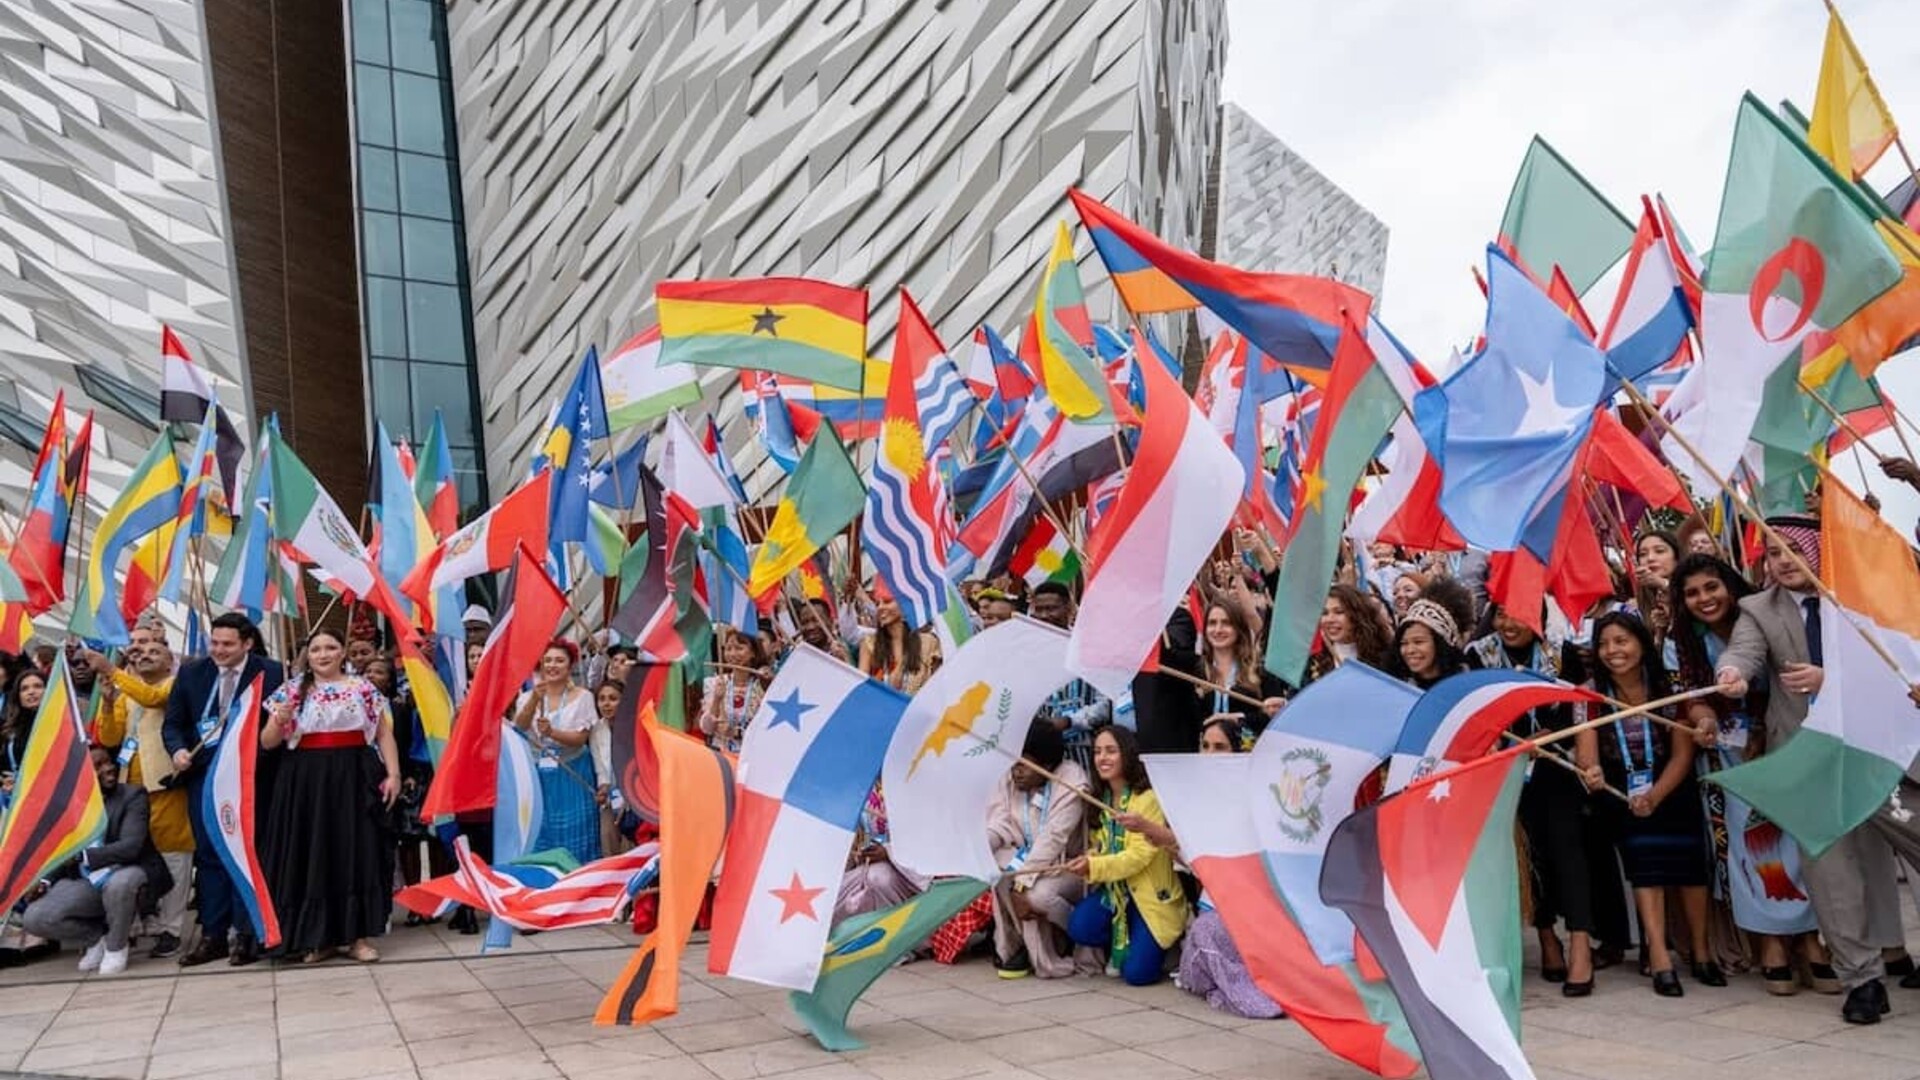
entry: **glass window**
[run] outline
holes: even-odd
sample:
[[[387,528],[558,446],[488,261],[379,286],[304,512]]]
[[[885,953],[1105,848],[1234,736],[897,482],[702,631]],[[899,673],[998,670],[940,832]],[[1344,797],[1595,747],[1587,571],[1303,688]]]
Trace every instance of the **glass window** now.
[[[441,82],[434,78],[395,71],[392,76],[397,138],[395,144],[402,149],[444,156],[448,151],[447,119],[443,105],[443,90]]]
[[[389,63],[388,38],[386,20],[386,0],[351,0],[351,29],[354,59],[377,64]]]
[[[369,276],[366,280],[367,305],[365,313],[370,351],[377,356],[398,358],[406,356],[406,333],[404,291],[403,283],[399,280]]]
[[[458,284],[457,255],[451,226],[449,222],[422,218],[402,217],[406,272],[408,278],[450,284]]]
[[[434,36],[433,8],[423,0],[392,0],[389,6],[392,30],[391,39],[392,65],[398,69],[436,76],[439,72],[438,51]]]
[[[465,365],[468,361],[458,289],[448,285],[408,282],[406,287],[409,354],[413,359]]]
[[[443,158],[402,152],[398,157],[398,177],[400,209],[409,214],[445,219],[451,217],[450,174],[449,162]]]
[[[450,445],[456,442],[469,443],[473,440],[471,421],[470,380],[465,366],[415,363],[411,366],[415,431],[430,432],[435,408],[439,409],[444,419]]]
[[[407,373],[411,365],[404,361],[377,358],[371,361],[372,388],[375,417],[395,437],[411,433],[411,407]]]
[[[356,113],[356,137],[362,143],[377,146],[394,146],[394,131],[391,87],[388,70],[362,63],[355,65],[354,94]]]
[[[362,195],[362,204],[365,209],[391,211],[401,209],[396,173],[395,156],[392,151],[363,147],[358,157]]]
[[[365,273],[400,277],[402,271],[399,217],[393,214],[368,211],[363,214],[363,268]]]

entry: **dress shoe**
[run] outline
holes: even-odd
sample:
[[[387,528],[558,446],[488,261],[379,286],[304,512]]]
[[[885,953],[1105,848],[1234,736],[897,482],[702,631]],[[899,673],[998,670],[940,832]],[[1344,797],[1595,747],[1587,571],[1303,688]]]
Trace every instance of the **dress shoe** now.
[[[1694,979],[1702,985],[1710,987],[1723,987],[1727,986],[1727,980],[1722,970],[1716,962],[1712,961],[1694,963],[1691,969]]]
[[[1665,997],[1680,997],[1684,995],[1684,990],[1678,978],[1676,971],[1669,969],[1652,973],[1653,988],[1656,994]]]
[[[1875,979],[1856,987],[1848,993],[1843,1005],[1842,1014],[1844,1020],[1849,1023],[1862,1025],[1878,1023],[1882,1015],[1890,1011],[1883,982]]]
[[[260,957],[257,940],[249,936],[237,938],[228,957],[229,966],[238,967],[246,966],[256,962]]]
[[[1590,996],[1594,989],[1594,979],[1590,978],[1583,981],[1568,979],[1561,985],[1561,992],[1564,997],[1573,998],[1582,998]]]
[[[1913,957],[1909,954],[1892,960],[1886,961],[1884,965],[1888,977],[1904,977],[1916,974],[1916,965]]]
[[[1916,971],[1908,974],[1901,978],[1899,984],[1903,989],[1920,989],[1920,971]]]
[[[166,931],[158,934],[148,956],[153,959],[163,959],[171,957],[178,953],[180,944],[179,937]]]
[[[227,940],[203,937],[194,947],[179,957],[178,966],[185,968],[197,966],[230,956]]]

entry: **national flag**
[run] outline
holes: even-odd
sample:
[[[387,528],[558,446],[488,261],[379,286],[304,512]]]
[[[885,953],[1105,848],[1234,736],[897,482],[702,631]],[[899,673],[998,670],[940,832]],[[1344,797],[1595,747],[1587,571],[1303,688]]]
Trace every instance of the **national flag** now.
[[[271,421],[260,430],[251,472],[239,508],[239,526],[226,548],[210,589],[212,601],[227,609],[245,609],[257,622],[266,612],[269,581],[276,574],[270,513],[272,498],[271,443],[277,433],[277,425]]]
[[[1876,386],[1861,377],[1854,365],[1843,362],[1832,366],[1825,380],[1808,379],[1811,372],[1792,363],[1783,364],[1768,377],[1762,391],[1761,405],[1743,462],[1753,487],[1754,500],[1765,514],[1798,513],[1803,509],[1806,494],[1818,486],[1821,460],[1814,457],[1837,427],[1828,406],[1844,415],[1871,406],[1880,399]],[[1826,401],[1825,407],[1812,397],[1815,392]]]
[[[598,1025],[640,1025],[677,1012],[680,959],[707,890],[711,873],[726,841],[735,812],[736,790],[733,759],[695,737],[662,728],[644,708],[638,721],[658,763],[660,799],[660,842],[659,899],[655,931],[639,946],[598,1007],[593,1021]]]
[[[645,521],[644,544],[635,543],[635,550],[645,550],[644,563],[630,593],[608,621],[608,627],[658,662],[686,659],[689,643],[681,632],[681,618],[692,598],[683,591],[691,585],[687,568],[693,561],[694,536],[699,527],[699,513],[674,493],[666,491],[652,470],[641,467],[640,495]]]
[[[259,751],[259,725],[256,721],[263,696],[263,676],[257,674],[243,692],[235,696],[217,733],[215,752],[199,796],[202,820],[208,823],[214,850],[225,869],[251,927],[264,947],[276,948],[282,940],[278,917],[256,846],[255,821],[266,817],[257,806],[255,777]]]
[[[701,547],[698,557],[705,586],[706,604],[712,618],[750,636],[759,633],[759,618],[747,584],[751,564],[744,541],[728,522],[728,514],[719,510],[707,510],[703,515],[702,534],[708,542]]]
[[[532,465],[536,474],[544,464],[554,471],[547,540],[556,565],[565,573],[565,542],[586,542],[589,526],[586,509],[593,475],[591,443],[610,435],[596,351],[590,345],[565,396],[560,400],[547,435]]]
[[[334,500],[282,439],[271,440],[272,491],[271,521],[275,535],[295,551],[302,562],[312,564],[339,586],[375,606],[396,626],[409,625],[409,618],[400,608],[398,600],[377,571],[355,528],[350,524]]]
[[[65,650],[58,651],[22,755],[14,765],[15,783],[6,815],[0,821],[0,911],[10,911],[40,877],[78,855],[104,835],[106,822],[103,802],[91,764],[85,732],[77,709]]]
[[[1015,546],[1041,514],[1041,505],[1058,501],[1119,470],[1121,461],[1113,424],[1072,424],[1053,410],[1044,396],[1033,397],[1001,463],[996,467],[968,520],[959,528],[959,543],[948,550],[949,572],[958,578],[977,562],[992,574],[1002,571]]]
[[[1003,868],[994,861],[986,832],[980,826],[993,793],[1026,738],[1028,723],[1058,687],[1067,653],[1068,633],[1018,614],[1007,621],[981,630],[945,659],[908,704],[885,755],[881,786],[886,793],[891,857],[897,864],[928,876],[957,874],[993,881]]]
[[[1835,327],[1900,280],[1900,266],[1874,228],[1873,211],[1778,117],[1748,93],[1738,115],[1714,247],[1706,271],[1701,322],[1702,355],[1667,405],[1675,432],[1706,460],[1701,464],[1669,437],[1665,455],[1699,492],[1718,488],[1709,473],[1727,476],[1741,456],[1759,413],[1765,381],[1819,331]]]
[[[916,313],[925,331],[924,337],[916,336],[911,361],[914,392],[925,444],[930,448],[944,448],[952,432],[980,402],[971,391],[947,349],[916,309]],[[893,365],[902,362],[901,344],[897,335]],[[891,394],[891,366],[888,393]]]
[[[1193,577],[1206,563],[1231,518],[1244,484],[1244,471],[1176,380],[1158,364],[1145,364],[1148,422],[1118,501],[1089,542],[1087,582],[1067,657],[1067,670],[1114,699],[1126,692],[1173,610],[1180,604]]]
[[[636,892],[650,887],[660,871],[660,843],[648,842],[623,853],[598,859],[562,874],[548,886],[531,886],[492,866],[471,850],[467,836],[455,840],[455,854],[460,868],[456,876],[483,909],[495,919],[522,931],[549,931],[611,923]],[[496,864],[508,861],[496,856]]]
[[[1059,222],[1035,304],[1032,327],[1039,363],[1039,374],[1059,412],[1076,421],[1109,422],[1114,419],[1109,390],[1092,353],[1094,341],[1075,262],[1071,236],[1065,223]]]
[[[25,654],[28,644],[34,636],[35,628],[27,605],[24,601],[0,603],[0,650],[17,655]]]
[[[759,376],[756,372],[742,371],[743,404],[759,401],[757,431],[770,459],[786,474],[791,474],[797,466],[805,445],[809,443],[820,422],[819,416],[811,410],[791,405],[781,393],[773,376]],[[753,390],[746,390],[751,378]]]
[[[533,846],[543,828],[545,808],[535,749],[529,739],[507,721],[475,715],[475,722],[498,724],[499,753],[492,817],[494,828],[491,850],[495,860],[505,865],[534,854]]]
[[[871,984],[943,925],[975,901],[988,888],[987,883],[967,878],[954,878],[932,882],[926,890],[897,905],[851,917],[833,928],[816,983],[809,992],[795,991],[788,996],[792,1008],[822,1048],[837,1052],[857,1050],[866,1046],[845,1025],[852,1006]]]
[[[1810,856],[1817,856],[1883,806],[1920,757],[1920,728],[1908,690],[1920,680],[1920,570],[1905,539],[1830,472],[1821,483],[1820,574],[1834,595],[1819,602],[1823,681],[1798,732],[1759,758],[1708,777],[1786,830]],[[1900,666],[1897,672],[1874,648],[1870,637]]]
[[[1555,265],[1561,268],[1575,292],[1584,293],[1629,250],[1635,230],[1630,222],[1545,140],[1535,135],[1514,182],[1499,229],[1498,246],[1543,285]]]
[[[1129,309],[1136,315],[1204,306],[1268,356],[1281,363],[1325,370],[1333,363],[1345,321],[1364,325],[1372,299],[1363,291],[1326,278],[1251,272],[1207,260],[1169,245],[1076,188],[1068,192]]]
[[[811,990],[820,970],[837,890],[861,815],[907,701],[904,695],[803,643],[781,667],[747,731],[739,762],[738,810],[727,836],[727,858],[715,893],[708,971],[787,989]]]
[[[170,601],[178,601],[188,576],[189,562],[195,557],[192,542],[209,531],[208,503],[220,496],[215,452],[216,419],[213,411],[216,406],[210,405],[182,474],[172,534],[172,545],[159,595]],[[223,498],[217,516],[224,516],[226,509]]]
[[[779,499],[774,514],[752,568],[748,590],[757,596],[786,576],[851,522],[863,510],[866,491],[840,437],[825,429],[813,439]]]
[[[639,470],[645,460],[651,439],[644,432],[633,444],[613,456],[612,460],[596,467],[588,494],[592,502],[612,510],[628,511],[634,508],[639,492]]]
[[[1348,949],[1345,959],[1327,963],[1315,951],[1293,901],[1279,890],[1273,871],[1274,846],[1267,837],[1283,822],[1295,835],[1308,835],[1320,842],[1351,809],[1353,792],[1345,776],[1336,784],[1335,765],[1346,766],[1345,756],[1307,746],[1291,747],[1292,761],[1258,763],[1252,755],[1153,754],[1143,759],[1185,859],[1208,891],[1255,984],[1333,1054],[1383,1077],[1410,1077],[1419,1070],[1418,1054],[1397,1004],[1374,968]],[[1323,921],[1344,920],[1321,904],[1315,881],[1315,890],[1298,901]],[[1407,690],[1396,708],[1404,712],[1415,692]]]
[[[458,584],[475,575],[506,569],[522,542],[537,551],[547,551],[552,470],[544,469],[452,535],[434,549],[406,576],[399,589],[422,605],[429,604],[433,591]]]
[[[947,598],[945,560],[937,537],[936,499],[938,482],[921,428],[914,372],[933,357],[944,357],[944,349],[904,288],[900,292],[900,316],[881,441],[873,466],[861,538],[878,574],[897,601],[906,624],[916,629],[935,621],[944,610]]]
[[[1005,405],[1016,412],[1024,406],[1027,399],[1032,396],[1038,384],[1035,374],[1028,370],[1015,353],[992,327],[983,325],[980,329],[992,366],[993,384]]]
[[[868,300],[866,291],[809,279],[772,277],[759,279],[663,281],[654,288],[661,339],[660,365],[699,363],[717,367],[752,368],[785,374],[857,392],[862,389]]]
[[[1321,881],[1322,897],[1345,912],[1390,982],[1432,1080],[1530,1080],[1534,1075],[1519,1044],[1521,985],[1521,929],[1518,866],[1514,856],[1514,819],[1526,773],[1517,748],[1435,777],[1353,815],[1333,832]]]
[[[700,433],[703,451],[720,474],[738,502],[744,504],[750,502],[743,484],[725,447],[725,442],[715,418],[709,413],[704,428]]]
[[[399,657],[426,745],[429,763],[437,768],[444,755],[452,730],[454,707],[448,684],[449,680],[410,640],[410,636],[404,633],[399,636]],[[464,642],[442,637],[440,647],[464,666]]]
[[[1020,577],[1031,588],[1046,582],[1054,582],[1071,585],[1082,573],[1079,557],[1068,536],[1063,534],[1050,518],[1042,517],[1035,522],[1013,552],[1008,564],[1009,572]]]
[[[429,557],[436,546],[433,527],[415,494],[415,486],[404,470],[394,444],[382,423],[376,422],[379,500],[372,508],[379,525],[381,542],[378,557],[381,575],[389,586],[398,590],[412,571]]]
[[[1415,416],[1424,442],[1440,463],[1442,478],[1440,505],[1465,541],[1487,550],[1512,550],[1547,500],[1563,489],[1606,389],[1605,362],[1597,347],[1503,253],[1489,248],[1489,298],[1484,350],[1436,387],[1421,392],[1415,400]]]
[[[696,434],[678,410],[668,413],[657,474],[666,488],[678,494],[697,510],[715,507],[732,509],[745,502],[743,491],[736,491],[737,477],[732,483],[710,455],[700,436]]]
[[[1382,456],[1387,475],[1353,514],[1347,533],[1362,550],[1377,540],[1420,551],[1449,551],[1465,549],[1466,544],[1439,507],[1442,479],[1440,465],[1423,440],[1410,410],[1419,392],[1436,384],[1434,379],[1376,317],[1368,322],[1367,339],[1378,363],[1409,411],[1394,421],[1390,434],[1391,442]]]
[[[1871,76],[1837,9],[1828,3],[1829,17],[1809,125],[1806,134],[1808,146],[1848,179],[1863,177],[1898,138],[1898,127]]]
[[[500,750],[500,728],[493,722],[507,713],[520,687],[555,634],[567,607],[565,598],[543,570],[543,557],[522,544],[518,548],[501,594],[503,602],[452,729],[450,741],[423,801],[421,820],[428,821],[438,815],[493,807]]]
[[[600,373],[608,416],[609,431],[616,432],[648,422],[672,410],[700,402],[702,395],[696,369],[686,365],[661,363],[662,339],[658,325],[648,327],[611,350],[600,361]]]
[[[160,420],[164,422],[194,422],[200,420],[214,401],[214,395],[204,374],[191,358],[186,349],[170,327],[163,324],[161,328],[160,361],[161,375]]]
[[[1694,327],[1694,317],[1678,267],[1651,200],[1642,197],[1643,212],[1628,253],[1624,274],[1614,303],[1596,342],[1607,355],[1608,367],[1616,376],[1637,383],[1664,367],[1692,362],[1688,334]]]
[[[587,508],[591,526],[583,548],[591,572],[606,578],[617,578],[628,548],[625,532],[621,524],[597,503],[590,503]]]
[[[1317,628],[1317,614],[1334,575],[1349,500],[1381,442],[1405,408],[1391,380],[1373,356],[1358,323],[1349,323],[1335,360],[1305,458],[1293,508],[1293,521],[1275,591],[1274,616],[1268,634],[1264,666],[1284,681],[1299,685]]]
[[[124,645],[131,639],[120,605],[120,577],[115,566],[120,555],[174,520],[181,493],[181,474],[170,436],[163,432],[125,482],[118,497],[101,520],[95,533],[68,629],[77,636],[111,645]],[[151,579],[156,582],[165,575],[163,569]]]
[[[633,810],[642,820],[658,825],[661,817],[661,785],[660,762],[640,718],[645,714],[649,722],[675,732],[686,732],[684,664],[640,661],[630,667],[619,706],[609,724],[611,781],[625,806]]]
[[[65,441],[62,399],[58,397],[42,440],[41,453],[20,527],[7,558],[27,590],[27,606],[30,614],[40,614],[65,599],[65,544],[71,505],[65,496],[65,475],[68,450]]]
[[[425,512],[435,541],[444,541],[459,529],[459,497],[449,442],[441,410],[436,407],[432,426],[420,453],[413,479],[416,499]]]
[[[1532,709],[1576,702],[1599,703],[1605,700],[1595,693],[1524,670],[1486,669],[1461,673],[1444,679],[1422,695],[1408,716],[1389,762],[1386,791],[1396,792],[1435,773],[1450,770],[1487,755],[1512,722]]]

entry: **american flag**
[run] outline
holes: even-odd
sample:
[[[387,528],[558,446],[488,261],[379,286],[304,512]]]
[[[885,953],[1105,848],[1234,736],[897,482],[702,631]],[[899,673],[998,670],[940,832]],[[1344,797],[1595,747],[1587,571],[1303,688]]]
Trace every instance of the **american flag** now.
[[[596,860],[541,885],[532,885],[491,866],[471,851],[466,837],[455,839],[459,870],[400,890],[394,900],[409,909],[430,916],[443,912],[448,901],[488,911],[494,918],[521,930],[550,930],[604,924],[615,920],[630,898],[658,882],[659,844],[651,841],[625,853]]]

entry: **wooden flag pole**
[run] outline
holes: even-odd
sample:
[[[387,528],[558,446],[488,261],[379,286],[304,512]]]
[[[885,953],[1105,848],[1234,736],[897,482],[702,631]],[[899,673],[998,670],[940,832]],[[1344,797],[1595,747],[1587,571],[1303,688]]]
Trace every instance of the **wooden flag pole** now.
[[[1264,709],[1264,702],[1228,687],[1207,680],[1163,664],[1157,666],[1156,670],[1158,674],[1168,675],[1202,688],[1225,694],[1232,699],[1251,706]]]
[[[1577,775],[1584,775],[1577,763],[1552,750],[1538,749],[1533,752],[1533,756],[1545,760]],[[1625,794],[1609,784],[1603,784],[1601,789],[1625,802],[1627,798]],[[1509,731],[1501,731],[1501,737],[1513,744],[1525,744],[1525,740]]]
[[[1857,446],[1874,455],[1877,461],[1884,463],[1890,459],[1866,441],[1866,437],[1814,387],[1802,382],[1801,387],[1835,422],[1838,426],[1853,438]]]
[[[1622,387],[1675,442],[1690,455],[1711,480],[1727,492],[1737,509],[1755,524],[1770,543],[1778,545],[1807,576],[1822,596],[1832,603],[1840,604],[1838,597],[1795,547],[1784,539],[1765,519],[1763,515],[1722,476],[1684,436],[1628,381],[1622,379]],[[1854,619],[1844,619],[1903,682],[1913,682],[1897,661],[1875,635]]]

